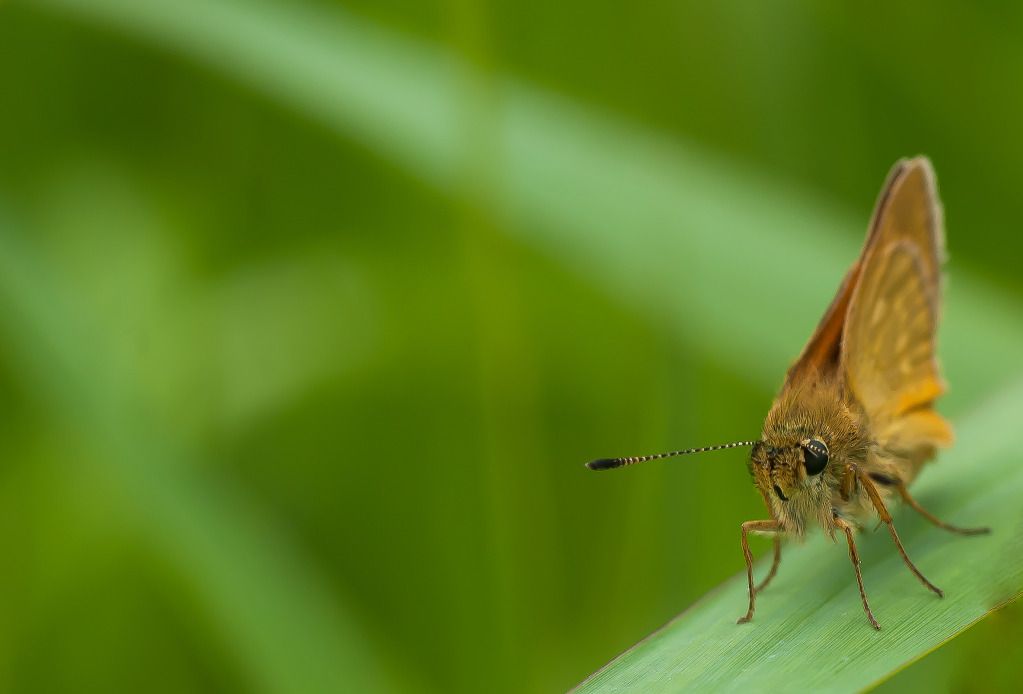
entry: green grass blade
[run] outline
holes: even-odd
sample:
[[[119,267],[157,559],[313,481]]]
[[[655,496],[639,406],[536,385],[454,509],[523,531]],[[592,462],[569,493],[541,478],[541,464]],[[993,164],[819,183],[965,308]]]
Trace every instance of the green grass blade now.
[[[760,597],[754,622],[740,626],[734,622],[746,610],[746,574],[735,576],[670,623],[607,665],[579,686],[581,692],[640,691],[855,691],[871,686],[944,643],[994,609],[1020,596],[1023,591],[1023,515],[1019,500],[1023,494],[1023,466],[1020,459],[1023,433],[1016,420],[1023,406],[1023,379],[976,409],[961,422],[959,445],[924,475],[914,491],[924,505],[941,517],[962,525],[990,524],[992,535],[963,538],[935,528],[906,508],[896,513],[896,524],[915,564],[947,594],[942,600],[926,591],[906,569],[884,530],[859,535],[864,583],[883,631],[875,632],[866,622],[843,540],[835,545],[819,535],[804,546],[785,546],[779,575]]]

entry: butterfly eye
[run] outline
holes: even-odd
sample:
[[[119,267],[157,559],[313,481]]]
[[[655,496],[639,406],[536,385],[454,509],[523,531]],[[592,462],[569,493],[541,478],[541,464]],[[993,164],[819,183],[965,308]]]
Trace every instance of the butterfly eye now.
[[[802,445],[803,451],[804,467],[808,475],[816,475],[821,473],[827,465],[829,458],[829,451],[825,443],[817,439],[812,439],[805,441]]]

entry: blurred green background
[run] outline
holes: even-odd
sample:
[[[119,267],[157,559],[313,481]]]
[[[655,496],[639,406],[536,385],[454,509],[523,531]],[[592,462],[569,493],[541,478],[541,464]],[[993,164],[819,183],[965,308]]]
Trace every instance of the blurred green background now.
[[[739,452],[591,477],[580,465],[590,459],[755,437],[788,360],[797,353],[859,245],[875,196],[892,162],[922,152],[935,162],[945,202],[952,260],[949,290],[981,286],[1019,327],[1023,203],[1023,7],[997,3],[900,3],[883,9],[842,3],[652,2],[627,7],[578,2],[239,1],[49,0],[0,3],[0,443],[0,534],[6,563],[0,577],[0,689],[7,691],[555,691],[567,689],[742,567],[738,523],[763,514]],[[1016,683],[1023,646],[1023,611],[1011,607],[901,674],[888,685],[982,691]],[[992,660],[992,644],[1017,656]]]

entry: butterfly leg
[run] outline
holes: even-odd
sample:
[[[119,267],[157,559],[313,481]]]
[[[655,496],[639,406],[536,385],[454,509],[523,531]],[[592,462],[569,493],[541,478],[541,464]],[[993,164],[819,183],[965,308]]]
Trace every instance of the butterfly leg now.
[[[776,533],[773,538],[773,556],[771,568],[768,574],[756,588],[756,593],[762,592],[776,575],[781,559],[781,537]]]
[[[904,562],[914,575],[930,590],[940,597],[944,597],[943,591],[931,583],[917,568],[909,558],[894,527],[892,519],[873,481],[861,471],[850,465],[854,469],[858,481],[866,492],[880,518],[887,526],[890,534]]]
[[[749,595],[749,606],[746,615],[740,618],[736,623],[747,623],[753,618],[757,590],[754,585],[753,576],[753,557],[749,548],[747,536],[749,532],[768,532],[777,533],[781,529],[778,520],[754,520],[742,523],[741,530],[741,544],[747,568]],[[780,558],[780,549],[778,554]]]
[[[881,627],[875,618],[870,607],[863,583],[860,565],[860,560],[854,539],[852,526],[844,520],[836,516],[834,517],[835,526],[844,531],[847,540],[849,551],[850,559],[853,564],[862,604],[868,619],[870,623],[875,630],[880,630]]]
[[[840,494],[843,501],[849,501],[854,493],[856,485],[856,480],[858,469],[854,464],[850,464],[844,469],[840,485]]]
[[[978,535],[990,533],[990,528],[986,527],[972,528],[961,528],[944,522],[939,519],[919,505],[917,501],[911,496],[905,484],[899,481],[898,488],[899,492],[905,502],[925,518],[937,526],[951,532],[964,535]]]

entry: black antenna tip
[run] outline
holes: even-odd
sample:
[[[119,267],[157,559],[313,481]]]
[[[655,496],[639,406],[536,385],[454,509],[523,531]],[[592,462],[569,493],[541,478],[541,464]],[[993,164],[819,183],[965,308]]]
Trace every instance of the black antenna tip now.
[[[617,468],[624,464],[622,459],[618,458],[610,459],[612,458],[607,458],[603,459],[599,459],[586,463],[586,467],[591,470],[605,470]]]

